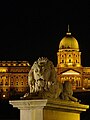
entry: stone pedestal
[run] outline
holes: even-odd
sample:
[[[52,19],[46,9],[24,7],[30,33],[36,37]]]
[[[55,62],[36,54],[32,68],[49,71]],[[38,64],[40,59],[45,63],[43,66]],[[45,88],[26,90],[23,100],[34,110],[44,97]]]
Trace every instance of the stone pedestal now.
[[[60,100],[48,100],[47,104],[44,108],[44,120],[80,120],[80,113],[83,111],[87,111],[85,110],[89,108],[89,106],[88,105],[84,105],[77,102],[68,101]]]
[[[70,101],[58,100],[51,100],[41,99],[39,100],[16,100],[10,101],[8,102],[14,106],[12,107],[18,107],[16,108],[20,109],[20,120],[80,120],[80,114],[82,111],[86,111],[87,108],[88,110],[89,106],[88,105],[78,104],[80,103]]]
[[[15,100],[11,101],[8,102],[14,106],[12,107],[15,107],[19,109],[20,109],[20,120],[43,120],[43,109],[45,105],[46,107],[47,100],[46,99],[42,99],[40,100],[16,100],[14,101]]]

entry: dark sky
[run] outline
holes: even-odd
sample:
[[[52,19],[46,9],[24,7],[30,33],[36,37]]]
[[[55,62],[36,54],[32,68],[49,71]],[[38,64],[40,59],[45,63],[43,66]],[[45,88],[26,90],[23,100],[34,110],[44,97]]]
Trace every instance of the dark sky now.
[[[48,57],[48,59],[52,60],[55,66],[57,63],[57,53],[59,46],[60,41],[65,35],[67,31],[67,27],[68,23],[70,26],[70,30],[72,34],[78,41],[82,55],[82,65],[85,66],[90,66],[90,42],[89,44],[90,38],[90,7],[89,0],[85,2],[81,1],[79,4],[79,0],[78,1],[66,2],[67,1],[59,2],[51,2],[38,2],[40,1],[35,2],[35,1],[31,2],[10,0],[1,0],[0,3],[0,60],[28,60],[31,64],[40,57],[42,56],[44,57]]]

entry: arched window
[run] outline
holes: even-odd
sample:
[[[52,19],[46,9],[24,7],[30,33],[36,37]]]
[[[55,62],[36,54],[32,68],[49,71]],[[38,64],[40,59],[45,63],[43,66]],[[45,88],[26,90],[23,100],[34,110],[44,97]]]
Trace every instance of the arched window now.
[[[64,60],[62,60],[62,63],[64,63]]]
[[[69,59],[69,63],[71,63],[71,59]]]

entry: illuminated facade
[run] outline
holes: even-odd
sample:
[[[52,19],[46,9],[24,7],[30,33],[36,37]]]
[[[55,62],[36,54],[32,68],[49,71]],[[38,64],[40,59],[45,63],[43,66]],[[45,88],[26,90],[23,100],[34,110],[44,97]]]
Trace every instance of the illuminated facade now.
[[[26,92],[28,88],[28,73],[30,69],[30,66],[28,62],[26,61],[0,61],[0,98],[8,98],[13,95],[14,98],[14,95],[18,94],[22,94]]]
[[[57,70],[58,80],[62,83],[67,80],[71,82],[73,86],[73,88],[74,90],[79,89],[83,89],[88,88],[86,89],[90,88],[90,67],[83,67],[81,64],[81,53],[79,49],[79,45],[77,40],[73,37],[69,31],[69,27],[68,30],[68,32],[67,32],[65,37],[61,40],[59,45],[59,49],[57,53]]]

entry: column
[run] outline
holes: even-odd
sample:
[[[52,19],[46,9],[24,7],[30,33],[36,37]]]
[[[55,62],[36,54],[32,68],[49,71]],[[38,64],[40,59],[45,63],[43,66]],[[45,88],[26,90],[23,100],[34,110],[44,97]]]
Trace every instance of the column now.
[[[20,120],[43,120],[43,109],[45,105],[46,107],[47,100],[45,99],[42,99],[38,100],[17,100],[9,101],[10,104],[14,106],[12,107],[18,107],[16,108],[20,109]]]

